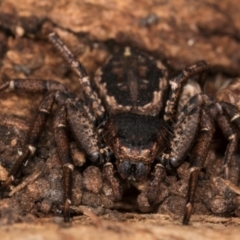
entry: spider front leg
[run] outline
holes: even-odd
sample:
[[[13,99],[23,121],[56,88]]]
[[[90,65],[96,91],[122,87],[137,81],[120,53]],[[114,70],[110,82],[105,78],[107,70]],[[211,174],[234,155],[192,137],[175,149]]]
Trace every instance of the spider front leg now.
[[[96,118],[101,119],[104,117],[105,110],[97,94],[92,88],[88,74],[84,67],[75,57],[69,49],[62,41],[58,36],[56,33],[52,33],[50,34],[49,35],[49,39],[63,57],[69,64],[72,70],[78,75],[79,79],[80,86],[81,86],[85,96],[93,111]]]

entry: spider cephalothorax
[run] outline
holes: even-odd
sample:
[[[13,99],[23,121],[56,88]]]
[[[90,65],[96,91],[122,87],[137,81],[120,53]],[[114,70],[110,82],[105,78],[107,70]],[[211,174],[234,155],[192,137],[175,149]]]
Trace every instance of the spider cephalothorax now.
[[[160,184],[164,179],[167,172],[174,172],[185,160],[186,156],[190,153],[190,177],[183,223],[188,224],[191,214],[199,175],[206,158],[216,123],[229,141],[224,161],[225,177],[228,178],[228,165],[237,146],[237,136],[233,127],[240,127],[240,115],[236,107],[226,102],[217,102],[205,94],[200,93],[191,98],[178,114],[177,107],[183,84],[191,77],[207,70],[208,66],[204,61],[200,61],[181,71],[175,78],[169,79],[168,68],[160,61],[156,61],[144,53],[127,47],[117,53],[97,72],[94,80],[90,81],[85,69],[56,34],[52,33],[48,37],[77,75],[85,97],[85,101],[81,100],[59,83],[54,81],[30,79],[10,79],[0,87],[0,91],[9,88],[16,90],[21,89],[28,91],[49,92],[39,105],[38,112],[29,131],[23,152],[10,171],[8,178],[1,186],[1,191],[5,190],[11,183],[21,168],[34,153],[40,136],[54,103],[58,106],[54,116],[54,137],[63,169],[64,189],[64,220],[69,222],[69,207],[71,203],[72,173],[74,167],[69,145],[68,132],[70,132],[86,155],[89,161],[101,164],[104,177],[110,183],[115,200],[120,200],[122,196],[121,184],[119,178],[129,181],[143,181],[150,178],[145,194],[150,204],[155,204],[160,190]]]

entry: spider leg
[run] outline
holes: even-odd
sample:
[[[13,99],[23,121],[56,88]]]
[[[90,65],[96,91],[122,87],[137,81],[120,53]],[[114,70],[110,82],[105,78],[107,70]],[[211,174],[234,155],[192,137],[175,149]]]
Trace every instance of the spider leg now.
[[[69,208],[71,204],[72,184],[72,173],[74,169],[73,161],[72,158],[70,150],[69,140],[67,134],[67,123],[66,108],[67,107],[63,106],[56,111],[54,119],[54,136],[58,152],[58,155],[62,165],[63,169],[63,189],[64,193],[63,194],[63,204],[64,202],[63,211],[64,221],[69,223],[70,216],[69,212]]]
[[[99,140],[94,122],[90,117],[89,119],[89,111],[81,100],[77,99],[68,98],[65,102],[66,109],[67,113],[67,121],[71,131],[77,143],[81,149],[83,149],[89,159],[93,162],[100,163],[101,159],[101,156],[99,146]],[[58,100],[62,96],[58,96],[56,99]]]
[[[23,152],[23,155],[20,156],[15,163],[9,172],[7,180],[2,184],[0,188],[0,192],[2,192],[14,181],[14,177],[18,174],[22,167],[23,166],[27,163],[28,159],[35,153],[36,147],[37,144],[41,134],[43,131],[44,127],[52,108],[54,101],[55,93],[51,92],[43,99],[39,106],[37,115],[36,116],[30,128],[24,145],[25,145]]]
[[[168,99],[169,99],[166,104],[164,118],[165,121],[168,121],[173,122],[177,107],[178,100],[180,96],[182,89],[183,83],[184,83],[191,77],[197,74],[202,73],[208,69],[209,68],[208,64],[204,61],[200,61],[195,64],[188,67],[181,71],[179,75],[176,77],[169,81],[170,85],[170,90]]]
[[[213,123],[213,119],[207,108],[205,108],[201,95],[195,96],[183,110],[186,115],[183,118],[180,113],[179,121],[175,124],[174,129],[174,133],[173,138],[171,142],[170,149],[170,153],[163,155],[162,163],[166,168],[169,171],[176,169],[184,162],[188,152],[191,152],[190,159],[190,175],[187,196],[185,211],[183,220],[183,224],[186,225],[188,224],[192,213],[194,201],[195,194],[198,183],[199,177],[200,172],[205,162],[210,145],[213,135],[215,129]],[[198,141],[194,143],[197,135],[198,137]]]
[[[56,81],[52,80],[31,79],[10,79],[7,75],[3,75],[2,78],[5,83],[0,86],[0,92],[5,90],[7,89],[16,90],[22,90],[26,92],[36,93],[36,92],[40,93],[44,93],[48,91],[55,91],[59,90],[62,91],[66,91],[66,88],[60,83]]]
[[[32,125],[29,130],[27,139],[24,144],[25,146],[23,151],[23,155],[19,157],[11,169],[7,179],[0,187],[0,192],[2,192],[13,182],[15,177],[27,161],[34,153],[40,136],[44,129],[45,124],[51,111],[52,107],[55,101],[60,106],[57,111],[54,118],[54,133],[59,156],[63,167],[63,176],[64,180],[63,184],[64,194],[64,218],[65,222],[69,222],[69,207],[71,203],[72,177],[73,165],[66,130],[67,122],[70,127],[71,131],[79,144],[87,155],[89,159],[95,162],[100,159],[100,151],[98,147],[98,139],[95,133],[94,117],[89,110],[83,103],[82,101],[69,94],[65,89],[64,86],[57,82],[49,80],[47,81],[36,79],[9,79],[5,76],[6,83],[0,86],[0,91],[3,91],[7,89],[14,89],[15,91],[22,90],[26,92],[45,92],[50,91],[42,101],[39,106],[37,115],[33,121]]]
[[[230,121],[240,129],[240,114],[239,109],[235,106],[227,102],[220,102],[221,106],[222,107],[224,112],[230,117]]]
[[[84,151],[89,159],[93,162],[102,163],[102,157],[104,158],[104,162],[106,162],[103,167],[103,174],[106,179],[110,183],[113,193],[114,200],[117,201],[122,198],[122,191],[119,179],[115,175],[115,171],[113,165],[109,161],[111,157],[111,152],[108,151],[110,150],[105,148],[100,149],[99,146],[100,140],[99,142],[98,134],[96,134],[97,129],[95,127],[94,122],[88,116],[88,109],[84,108],[84,104],[80,100],[76,101],[70,98],[66,101],[65,105],[67,114],[67,122],[70,127],[71,132],[79,145]],[[56,101],[59,101],[58,98],[62,98],[62,96],[58,96]]]
[[[103,170],[103,174],[106,179],[107,179],[111,186],[113,193],[114,200],[117,201],[121,200],[122,196],[122,191],[119,179],[114,175],[114,168],[112,163],[110,162],[108,162],[104,165]]]
[[[189,186],[187,195],[187,199],[184,217],[183,220],[183,224],[187,225],[189,222],[193,207],[194,202],[194,198],[198,182],[199,176],[201,170],[204,165],[213,135],[214,131],[214,126],[211,119],[215,119],[215,120],[226,138],[228,139],[228,144],[227,149],[224,156],[224,178],[229,180],[229,165],[231,161],[233,155],[237,148],[238,140],[237,136],[234,132],[234,130],[227,116],[223,112],[221,107],[222,103],[215,103],[208,106],[208,110],[209,110],[211,114],[207,114],[203,109],[202,113],[203,113],[201,121],[201,131],[197,143],[194,148],[192,152],[191,160]]]
[[[63,169],[63,176],[64,202],[63,213],[65,222],[69,222],[70,217],[69,212],[69,208],[71,204],[72,180],[72,174],[74,167],[70,149],[68,136],[67,131],[67,126],[69,126],[71,132],[79,146],[91,161],[96,163],[100,163],[101,157],[99,146],[98,147],[99,141],[97,133],[96,135],[96,130],[93,117],[88,109],[81,100],[70,96],[64,92],[59,91],[56,95],[56,101],[60,107],[57,111],[54,118],[54,136],[58,151],[59,158],[61,162]]]
[[[223,165],[224,171],[224,177],[229,180],[229,166],[233,155],[237,148],[238,144],[238,135],[234,132],[236,132],[234,126],[240,129],[240,121],[239,117],[240,115],[239,111],[236,107],[231,104],[224,102],[218,102],[220,103],[216,103],[218,109],[220,113],[220,116],[216,119],[217,123],[224,135],[227,140],[228,138],[228,144],[227,149],[224,156],[224,167]]]
[[[190,160],[191,164],[190,169],[191,174],[190,175],[186,207],[183,222],[183,224],[188,224],[192,211],[195,193],[197,186],[200,171],[205,162],[215,128],[213,122],[214,120],[220,128],[224,135],[228,140],[227,150],[225,151],[224,162],[224,177],[229,179],[229,165],[233,155],[237,148],[237,135],[234,130],[233,123],[234,121],[239,129],[240,127],[240,115],[238,109],[234,106],[230,104],[222,102],[215,102],[210,97],[205,94],[198,94],[192,98],[186,106],[182,110],[178,117],[177,122],[174,126],[174,133],[171,141],[169,154],[164,154],[160,162],[165,166],[167,170],[176,169],[184,162],[187,153],[191,151],[192,154]],[[198,133],[198,141],[193,144],[194,140]]]
[[[57,49],[64,58],[69,64],[74,72],[76,73],[79,78],[79,80],[80,84],[83,89],[85,96],[89,102],[94,113],[97,118],[102,119],[104,116],[105,110],[100,100],[95,91],[93,91],[91,85],[89,77],[84,67],[75,57],[69,49],[62,41],[57,35],[56,33],[52,33],[50,34],[49,35],[49,39],[52,43]]]
[[[152,180],[149,184],[149,185],[147,189],[147,193],[146,195],[150,203],[155,203],[156,200],[160,190],[160,183],[163,182],[163,181],[166,176],[166,170],[162,164],[158,163],[157,163],[154,168],[154,170],[152,174],[153,175],[153,179]]]
[[[229,179],[229,165],[231,161],[233,155],[237,148],[238,144],[238,139],[237,135],[234,130],[231,126],[229,119],[224,115],[222,115],[217,118],[217,123],[220,128],[226,139],[228,139],[228,143],[227,148],[224,155],[224,163],[223,167],[224,171],[224,177],[225,179]]]
[[[153,175],[153,180],[149,184],[146,195],[150,203],[155,203],[160,190],[160,184],[164,179],[166,175],[166,171],[174,172],[182,163],[184,161],[187,154],[191,149],[193,144],[192,144],[200,128],[199,124],[201,116],[201,111],[200,107],[196,107],[190,110],[187,115],[183,118],[181,122],[175,125],[173,138],[170,144],[171,144],[170,149],[170,153],[166,154],[156,159],[156,164],[154,168]]]
[[[27,138],[25,142],[26,147],[25,148],[22,156],[20,156],[9,172],[9,177],[1,187],[1,192],[8,187],[14,179],[14,176],[20,171],[21,167],[25,164],[29,157],[33,155],[35,151],[38,140],[39,139],[52,108],[53,104],[55,100],[55,95],[57,91],[66,91],[65,87],[57,81],[50,80],[32,79],[11,79],[4,75],[3,77],[4,84],[0,86],[0,92],[9,89],[16,91],[22,90],[26,92],[32,92],[30,93],[39,92],[50,92],[42,101],[39,105],[38,112],[29,130]]]
[[[185,210],[183,221],[183,224],[186,225],[188,224],[192,213],[195,195],[198,183],[200,172],[204,165],[210,146],[214,131],[214,127],[212,119],[209,113],[203,109],[202,111],[201,118],[201,127],[199,136],[197,142],[192,151],[191,157],[190,160],[190,175],[188,188],[186,205]]]
[[[163,154],[161,161],[161,163],[165,166],[168,171],[170,171],[179,167],[184,161],[187,154],[191,149],[194,141],[196,137],[199,130],[199,123],[201,115],[201,108],[202,107],[198,106],[194,108],[181,120],[183,121],[179,122],[176,122],[178,123],[174,125],[173,133],[173,137],[170,142],[170,153],[168,154]]]

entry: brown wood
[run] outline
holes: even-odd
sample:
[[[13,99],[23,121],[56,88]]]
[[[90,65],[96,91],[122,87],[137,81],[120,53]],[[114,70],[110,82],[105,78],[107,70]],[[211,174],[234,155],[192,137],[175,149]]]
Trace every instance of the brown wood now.
[[[152,1],[96,0],[62,0],[56,1],[2,0],[0,6],[0,24],[5,30],[0,32],[0,73],[12,78],[26,78],[26,77],[57,80],[72,91],[82,93],[76,76],[47,39],[47,34],[55,30],[84,65],[90,76],[95,72],[119,45],[132,45],[142,48],[157,58],[165,58],[174,70],[180,70],[200,60],[206,60],[212,67],[207,78],[206,91],[213,94],[229,79],[240,74],[240,6],[238,0],[219,1],[215,0],[193,1],[180,0],[174,1],[156,0]],[[61,165],[58,160],[52,132],[52,122],[50,121],[39,143],[39,152],[24,170],[24,174],[33,175],[41,170],[41,175],[30,182],[25,178],[15,184],[27,182],[24,189],[17,189],[12,197],[0,200],[0,233],[2,239],[26,238],[60,239],[64,238],[79,239],[185,239],[239,239],[240,211],[239,188],[219,179],[223,158],[218,155],[221,149],[211,151],[206,162],[206,173],[210,180],[206,181],[202,180],[196,194],[195,212],[191,218],[190,226],[182,226],[181,224],[185,202],[186,186],[189,176],[188,164],[184,164],[179,170],[181,181],[176,181],[175,177],[166,177],[170,188],[162,188],[160,199],[168,199],[155,214],[145,214],[121,213],[109,210],[113,207],[134,210],[135,202],[116,204],[109,198],[100,194],[91,194],[85,191],[83,185],[83,177],[73,171],[73,212],[78,213],[83,212],[86,216],[75,217],[71,228],[59,228],[56,215],[58,208],[52,203],[61,204]],[[0,131],[0,151],[7,166],[12,164],[22,149],[28,126],[42,97],[42,94],[14,93],[7,90],[0,95],[1,126]],[[81,165],[85,158],[72,146],[75,158],[73,160]],[[218,217],[223,215],[223,211],[239,217]],[[5,168],[0,171],[1,179],[6,178]],[[236,166],[232,166],[229,170],[234,177]],[[91,171],[84,181],[91,182]],[[94,207],[89,210],[81,204]],[[110,189],[103,183],[106,192]],[[7,225],[19,221],[24,223]],[[52,197],[46,198],[50,192]],[[103,204],[106,209],[100,208]],[[43,197],[43,202],[38,201]],[[140,188],[145,186],[135,186]]]

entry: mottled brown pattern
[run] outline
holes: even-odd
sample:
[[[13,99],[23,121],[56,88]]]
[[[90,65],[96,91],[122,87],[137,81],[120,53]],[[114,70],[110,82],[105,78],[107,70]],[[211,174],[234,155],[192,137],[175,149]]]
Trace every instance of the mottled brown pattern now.
[[[183,86],[189,78],[204,72],[209,68],[205,61],[200,61],[182,70],[179,74],[167,79],[171,71],[160,61],[156,62],[146,54],[138,50],[133,50],[129,47],[115,54],[97,74],[94,85],[97,89],[92,88],[91,81],[83,65],[77,60],[69,49],[56,34],[52,33],[49,38],[59,52],[67,61],[71,69],[77,74],[84,97],[84,101],[55,81],[7,79],[7,83],[0,86],[0,90],[9,89],[41,92],[45,91],[50,92],[39,107],[39,113],[29,133],[29,143],[24,147],[27,149],[14,165],[7,180],[2,186],[2,190],[9,186],[22,165],[35,152],[37,143],[55,100],[57,107],[54,125],[55,139],[59,156],[62,162],[64,187],[63,196],[64,200],[63,207],[64,220],[69,222],[72,199],[72,173],[74,169],[69,143],[68,133],[71,133],[78,145],[79,149],[83,150],[87,160],[86,164],[99,163],[103,168],[103,174],[104,180],[99,176],[99,172],[89,168],[90,173],[100,177],[91,179],[86,171],[84,178],[83,185],[88,192],[81,195],[83,203],[88,202],[94,206],[99,203],[90,200],[101,194],[101,201],[111,205],[113,203],[102,196],[102,191],[116,201],[122,199],[122,190],[124,185],[133,185],[141,192],[137,201],[140,209],[152,209],[168,195],[167,191],[162,193],[163,183],[167,174],[172,174],[178,177],[177,170],[185,163],[187,155],[190,155],[190,161],[192,165],[188,188],[187,201],[183,220],[183,224],[188,224],[191,216],[199,176],[207,155],[215,126],[210,124],[211,121],[217,121],[220,128],[228,139],[228,145],[225,155],[225,177],[228,178],[229,166],[237,145],[237,135],[233,133],[234,127],[231,122],[239,128],[237,108],[233,105],[222,102],[217,102],[205,94],[198,94],[190,99],[185,105],[177,118],[176,111]],[[221,118],[230,118],[230,122],[220,123]],[[203,144],[197,141],[197,139],[203,140]],[[107,181],[108,187],[102,187]],[[205,136],[205,132],[212,133]]]
[[[68,122],[72,131],[73,134],[76,140],[79,144],[82,149],[84,149],[87,155],[90,156],[92,153],[99,152],[98,142],[98,138],[94,128],[94,126],[93,122],[90,122],[88,118],[86,113],[85,113],[83,108],[81,109],[77,109],[79,108],[73,104],[75,103],[69,103],[67,106],[67,110]]]
[[[131,113],[156,116],[164,107],[163,103],[166,96],[168,71],[165,65],[159,61],[155,61],[144,53],[135,49],[127,47],[110,58],[105,66],[97,71],[95,78],[95,82],[101,98],[107,109],[112,113],[124,112],[127,111]]]

